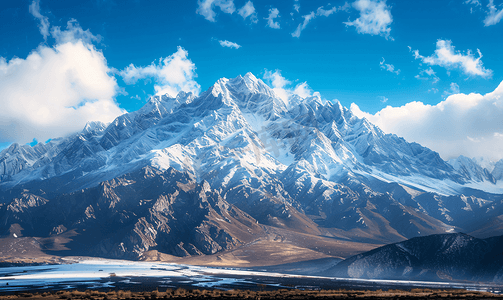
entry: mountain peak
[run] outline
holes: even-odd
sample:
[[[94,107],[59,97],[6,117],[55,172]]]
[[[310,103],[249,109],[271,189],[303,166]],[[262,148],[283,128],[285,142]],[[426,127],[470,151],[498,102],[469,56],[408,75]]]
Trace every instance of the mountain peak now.
[[[248,80],[255,81],[255,83],[258,79],[254,76],[254,74],[250,72],[247,72],[243,78],[247,79]]]
[[[265,84],[261,79],[257,79],[250,71],[243,76],[239,75],[235,78],[231,79],[226,82],[226,85],[231,88],[236,92],[240,94],[264,94],[270,97],[274,96],[271,88]]]

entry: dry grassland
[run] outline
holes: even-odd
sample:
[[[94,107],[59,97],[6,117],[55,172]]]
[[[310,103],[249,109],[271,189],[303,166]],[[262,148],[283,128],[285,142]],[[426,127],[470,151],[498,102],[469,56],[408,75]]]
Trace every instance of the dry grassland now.
[[[65,291],[38,293],[19,293],[12,295],[8,295],[0,296],[0,300],[14,299],[47,300],[91,299],[100,300],[149,300],[172,299],[272,299],[345,299],[349,298],[366,299],[479,299],[503,299],[503,295],[497,295],[486,292],[480,292],[461,290],[438,290],[424,289],[376,291],[334,290],[307,291],[303,290],[287,290],[287,289],[271,291],[229,290],[230,291],[212,290],[186,290],[181,288],[174,290],[169,289],[163,292],[158,291],[146,292],[116,291],[102,292],[93,290],[79,291]]]

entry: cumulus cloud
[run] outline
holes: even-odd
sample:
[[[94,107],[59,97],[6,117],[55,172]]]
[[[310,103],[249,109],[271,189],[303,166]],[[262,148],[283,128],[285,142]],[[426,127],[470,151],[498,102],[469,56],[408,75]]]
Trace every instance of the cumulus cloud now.
[[[348,2],[344,5],[339,7],[333,7],[330,9],[326,10],[322,7],[324,6],[318,8],[315,13],[314,11],[308,14],[303,16],[304,20],[301,24],[299,24],[295,31],[291,34],[294,38],[295,37],[299,38],[302,31],[306,28],[310,21],[319,16],[322,16],[327,17],[336,12],[340,10],[346,10],[349,6]]]
[[[29,11],[35,18],[39,20],[40,24],[38,25],[40,32],[44,38],[46,42],[49,35],[49,29],[50,25],[49,21],[47,17],[42,15],[40,11],[40,5],[39,0],[36,0],[32,2],[32,3],[29,7]]]
[[[358,0],[353,3],[353,7],[360,12],[360,17],[350,22],[344,22],[348,26],[355,26],[355,27],[359,33],[384,36],[387,39],[393,40],[390,35],[391,28],[389,27],[393,21],[391,13],[388,6],[386,4],[386,0]]]
[[[119,89],[114,77],[109,74],[113,72],[108,66],[104,56],[91,42],[100,40],[87,30],[83,30],[75,20],[68,22],[66,31],[56,26],[51,27],[48,18],[40,13],[39,1],[33,1],[29,8],[30,13],[40,21],[39,29],[46,42],[51,35],[57,43],[52,47],[41,45],[25,58],[14,58],[8,61],[0,56],[0,127],[0,142],[11,142],[26,143],[35,140],[43,141],[53,138],[67,135],[82,130],[88,121],[96,121],[109,122],[126,111],[119,108],[114,99]]]
[[[179,91],[192,92],[195,94],[199,94],[200,90],[200,85],[193,79],[198,76],[195,72],[195,65],[188,57],[188,53],[186,50],[179,46],[175,53],[165,58],[160,58],[158,63],[154,62],[150,65],[145,67],[137,67],[131,64],[126,68],[118,73],[123,79],[126,84],[134,84],[138,81],[148,78],[154,79],[156,83],[154,87],[156,94],[168,94],[175,97]]]
[[[489,2],[487,6],[488,9],[486,18],[484,20],[484,24],[486,27],[489,26],[494,25],[500,22],[503,17],[503,8],[499,10],[496,7],[493,0],[489,0]]]
[[[273,89],[278,96],[286,103],[287,102],[290,95],[288,90],[284,88],[292,83],[288,80],[281,75],[281,71],[277,70],[274,72],[267,70],[266,70],[264,75],[263,78],[271,82]]]
[[[312,91],[310,87],[308,86],[307,82],[304,82],[297,85],[296,86],[293,90],[293,94],[300,96],[302,98],[310,97],[312,95]]]
[[[351,105],[352,111],[360,117],[364,117],[375,124],[388,133],[394,133],[408,140],[417,142],[438,152],[445,160],[464,155],[468,157],[482,156],[492,160],[498,160],[503,158],[503,125],[501,121],[503,114],[503,81],[493,92],[483,95],[475,93],[467,94],[459,94],[459,86],[455,84],[451,86],[451,90],[458,93],[451,95],[445,100],[435,105],[428,105],[421,102],[411,102],[399,107],[388,106],[374,115],[361,111],[355,103]]]
[[[385,63],[385,59],[383,57],[383,59],[380,63],[380,68],[389,72],[394,73],[397,75],[401,74],[400,73],[400,69],[395,69],[394,65]]]
[[[278,17],[279,17],[279,10],[276,8],[272,8],[270,9],[269,10],[269,14],[267,18],[265,18],[267,21],[267,26],[274,29],[280,29],[280,25],[279,22],[273,20]]]
[[[436,44],[436,49],[433,55],[426,57],[420,55],[418,50],[413,51],[415,58],[421,60],[425,63],[431,65],[436,65],[448,68],[457,68],[462,70],[465,74],[473,76],[489,77],[492,76],[492,71],[484,68],[481,60],[482,56],[481,52],[477,49],[479,57],[476,59],[469,49],[466,54],[456,51],[450,40],[438,40]]]
[[[257,16],[253,3],[250,1],[248,1],[243,7],[238,10],[238,14],[240,15],[245,19],[248,17],[250,17],[251,22],[256,23],[258,22]]]
[[[239,44],[232,42],[231,42],[227,40],[219,40],[220,45],[223,47],[227,47],[237,49],[241,47]]]
[[[216,22],[216,12],[214,11],[214,7],[219,7],[222,12],[230,14],[234,13],[235,9],[233,0],[198,0],[198,6],[195,13],[202,15],[207,20],[212,22]]]
[[[0,141],[26,143],[35,138],[41,141],[65,135],[82,130],[86,123],[91,120],[109,122],[119,115],[124,113],[113,100],[118,87],[115,78],[109,75],[110,70],[102,53],[92,46],[81,41],[59,44],[52,48],[46,47],[40,47],[25,59],[19,58],[14,58],[7,62],[5,58],[0,58],[0,120]]]
[[[305,98],[310,96],[313,94],[306,81],[298,84],[294,87],[292,87],[292,82],[283,77],[280,70],[275,70],[274,72],[266,70],[263,77],[265,80],[270,82],[273,90],[287,105],[291,96],[296,95],[300,96],[301,98]]]

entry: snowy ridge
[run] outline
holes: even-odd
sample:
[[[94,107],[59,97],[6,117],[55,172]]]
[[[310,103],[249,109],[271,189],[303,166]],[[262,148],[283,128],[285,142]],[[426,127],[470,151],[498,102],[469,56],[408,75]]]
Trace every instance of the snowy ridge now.
[[[18,189],[41,189],[51,197],[95,186],[103,182],[148,166],[164,171],[172,168],[186,173],[199,183],[205,181],[225,198],[263,223],[281,227],[296,226],[315,232],[318,225],[337,227],[351,232],[376,228],[388,228],[368,234],[392,241],[429,233],[448,232],[462,227],[468,202],[463,200],[467,190],[478,197],[485,192],[503,194],[503,162],[496,163],[491,173],[473,160],[462,157],[446,163],[437,153],[416,143],[409,143],[396,135],[386,134],[367,120],[358,118],[338,102],[322,101],[319,96],[302,98],[294,94],[286,104],[267,85],[252,74],[231,79],[222,78],[199,96],[181,91],[175,98],[168,95],[152,97],[140,110],[122,115],[107,125],[97,122],[89,123],[82,132],[32,147],[14,144],[0,153],[0,191],[5,194],[4,201],[9,201],[9,192]],[[472,201],[473,218],[490,211],[495,218],[500,206],[493,197]],[[319,216],[321,221],[312,221],[305,214]]]
[[[179,170],[191,170],[200,179],[220,162],[240,160],[239,164],[262,169],[267,173],[283,172],[288,166],[302,162],[304,169],[314,176],[337,182],[349,172],[355,172],[372,176],[376,173],[384,174],[383,178],[404,183],[410,182],[413,187],[430,191],[441,181],[453,181],[449,190],[437,189],[438,193],[449,194],[459,192],[463,185],[484,182],[496,182],[495,177],[468,158],[461,157],[447,164],[434,152],[417,144],[411,144],[394,135],[386,135],[377,127],[365,120],[356,117],[339,103],[322,102],[318,95],[304,99],[296,95],[291,97],[288,107],[267,85],[248,72],[244,77],[240,76],[233,79],[221,79],[212,87],[198,97],[181,91],[174,99],[168,95],[152,97],[140,110],[120,116],[108,126],[95,122],[88,124],[81,133],[34,147],[14,145],[0,153],[0,175],[4,186],[57,176],[81,168],[83,173],[99,173],[103,170],[111,171],[120,166],[121,172],[136,167],[136,162],[144,161],[162,169],[172,166]],[[198,158],[202,155],[215,158],[203,166]],[[501,168],[496,166],[494,173],[500,178]]]

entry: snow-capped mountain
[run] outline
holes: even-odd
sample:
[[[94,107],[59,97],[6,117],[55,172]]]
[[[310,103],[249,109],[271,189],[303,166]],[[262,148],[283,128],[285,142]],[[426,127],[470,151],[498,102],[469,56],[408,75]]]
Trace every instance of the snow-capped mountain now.
[[[452,165],[457,172],[463,175],[469,180],[480,182],[487,181],[492,183],[496,183],[496,181],[492,174],[487,168],[483,168],[475,159],[471,159],[464,156],[460,156],[456,159],[452,159],[447,162]]]
[[[88,124],[82,132],[32,147],[14,144],[0,153],[0,199],[7,203],[21,198],[26,191],[50,201],[64,194],[95,187],[101,183],[149,167],[161,172],[172,169],[185,173],[198,184],[206,184],[228,202],[248,214],[261,224],[312,234],[356,238],[361,241],[397,241],[415,236],[459,230],[471,231],[485,228],[478,217],[489,213],[494,221],[502,211],[501,197],[486,192],[502,192],[503,164],[497,163],[491,173],[466,157],[445,163],[436,152],[415,143],[409,143],[396,135],[386,134],[365,119],[360,119],[338,102],[323,101],[317,96],[302,98],[294,95],[284,102],[265,83],[249,73],[232,79],[221,78],[210,89],[198,96],[181,92],[174,98],[168,95],[152,97],[140,110],[122,115],[109,124],[94,122]]]
[[[33,147],[14,144],[0,153],[2,186],[5,190],[30,181],[57,177],[70,172],[74,180],[82,179],[82,186],[72,185],[65,190],[69,191],[97,184],[103,179],[149,164],[165,170],[170,165],[180,170],[187,170],[202,179],[225,164],[230,172],[233,166],[246,166],[264,171],[264,176],[281,173],[287,169],[299,170],[298,175],[305,171],[315,178],[336,182],[348,175],[358,174],[391,181],[398,181],[422,188],[435,190],[436,180],[449,180],[458,191],[467,182],[494,181],[490,174],[485,174],[475,162],[467,166],[469,159],[459,158],[456,163],[447,164],[434,152],[415,143],[409,143],[395,135],[387,135],[365,119],[359,119],[337,102],[324,102],[317,96],[304,99],[294,95],[286,105],[265,83],[249,74],[232,79],[221,79],[207,91],[197,97],[189,93],[180,92],[176,98],[155,96],[140,110],[120,116],[107,126],[98,122],[89,123],[82,132],[66,138],[54,139],[46,144],[40,143]],[[229,177],[229,172],[217,172],[228,179],[237,178],[236,174]],[[439,192],[448,194],[453,193],[440,188]],[[213,158],[203,163],[203,157]]]

